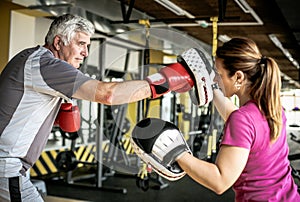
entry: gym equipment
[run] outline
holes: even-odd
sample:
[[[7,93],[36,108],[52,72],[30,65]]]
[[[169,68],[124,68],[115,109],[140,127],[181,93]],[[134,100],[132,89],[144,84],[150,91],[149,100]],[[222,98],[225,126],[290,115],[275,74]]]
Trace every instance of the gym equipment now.
[[[66,172],[71,171],[77,168],[78,162],[76,159],[76,157],[73,151],[70,150],[59,152],[55,160],[56,162],[56,166],[60,172],[61,171]]]
[[[149,20],[145,20],[141,19],[143,20],[139,20],[139,24],[140,24],[144,25],[145,29],[145,47],[141,53],[142,68],[140,68],[139,75],[139,79],[143,79],[149,75],[150,55],[150,22]],[[168,184],[164,182],[161,178],[161,176],[157,175],[156,178],[151,178],[151,173],[149,173],[149,170],[143,169],[147,167],[147,165],[143,162],[141,162],[140,158],[137,158],[136,162],[140,167],[139,173],[143,173],[147,172],[147,176],[148,177],[144,178],[140,175],[137,175],[137,187],[143,189],[141,190],[145,191],[149,189],[138,185],[145,185],[146,187],[149,186],[149,182],[152,181],[157,184],[158,189],[162,189],[168,186]],[[147,99],[146,101],[138,101],[137,112],[137,116],[136,121],[139,121],[143,119],[148,116],[150,103],[150,102],[154,100]],[[160,102],[162,101],[162,97],[160,97]]]
[[[151,182],[155,182],[155,185],[152,185],[151,188],[156,190],[160,190],[165,188],[169,186],[169,184],[163,182],[161,176],[156,173],[153,173],[156,175],[151,175],[153,174],[152,170],[153,170],[151,165],[144,163],[143,163],[141,168],[138,174],[137,173],[136,183],[137,187],[144,191],[146,191],[150,188]]]
[[[71,134],[73,135],[72,138],[68,138],[72,141],[71,142],[70,150],[67,150],[59,152],[55,159],[57,169],[60,171],[65,172],[67,173],[76,169],[79,163],[93,165],[95,165],[95,163],[82,161],[77,160],[75,153],[75,148],[76,140],[79,136],[77,132],[73,132],[75,133],[70,133]],[[70,134],[69,133],[65,133],[68,134]],[[68,178],[67,180],[69,180]]]
[[[78,138],[79,136],[78,132],[67,132],[63,131],[60,127],[59,129],[60,133],[61,133],[62,137],[70,140],[74,140]]]
[[[140,169],[138,175],[137,173],[136,183],[137,187],[142,189],[143,191],[147,191],[149,188],[149,182],[150,180],[148,176],[149,170],[149,166],[146,164],[142,164],[142,168]]]
[[[122,172],[127,173],[136,173],[137,171],[136,165],[133,165],[132,159],[130,156],[130,152],[127,152],[125,147],[124,140],[129,139],[125,135],[130,128],[130,123],[126,116],[128,105],[124,103],[124,105],[113,106],[105,108],[105,115],[104,117],[106,121],[110,120],[110,125],[106,126],[105,135],[109,142],[108,152],[104,154],[105,162],[106,166],[111,170],[115,169]]]
[[[197,132],[192,133],[191,131],[190,134],[190,135],[194,135],[194,139],[192,141],[192,147],[193,155],[199,158],[201,158],[201,156],[200,152],[206,137],[209,133],[210,126],[211,122],[211,115],[212,103],[208,103],[210,104],[208,106],[204,106],[200,108],[201,110],[201,114],[193,118],[197,125],[193,126],[197,129]]]
[[[75,154],[74,149],[70,150],[68,150],[59,152],[55,160],[57,169],[62,172],[67,172],[75,170],[78,166],[78,164],[91,165],[95,165],[95,163],[94,162],[80,161],[77,158]]]
[[[290,141],[291,140],[296,143],[300,144],[300,140],[298,135],[294,131],[289,133],[290,137]],[[298,170],[291,164],[292,172],[292,176],[299,181],[300,181],[300,171]],[[288,157],[289,160],[292,164],[292,161],[296,161],[300,159],[300,153],[293,153],[295,154],[290,154]],[[299,125],[290,125],[290,127],[298,128],[298,130],[300,129]],[[300,186],[298,189],[300,193]]]

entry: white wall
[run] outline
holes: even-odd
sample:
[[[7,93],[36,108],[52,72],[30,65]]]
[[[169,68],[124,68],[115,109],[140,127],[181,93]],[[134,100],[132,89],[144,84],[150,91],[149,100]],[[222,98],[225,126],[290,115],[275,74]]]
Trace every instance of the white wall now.
[[[44,39],[47,32],[52,21],[52,20],[42,17],[36,17],[27,15],[16,11],[12,11],[11,14],[11,21],[10,40],[9,55],[9,59],[10,59],[16,54],[20,51],[26,48],[33,47],[37,45],[43,45],[44,43]]]
[[[11,25],[10,36],[9,55],[9,59],[10,59],[17,53],[27,47],[31,47],[34,43],[35,29],[35,18],[27,15],[22,14],[18,12],[12,11],[11,14]]]
[[[44,45],[44,43],[45,37],[47,33],[49,28],[52,21],[53,20],[47,19],[49,18],[40,17],[36,17],[35,20],[35,27],[34,44],[37,45]]]

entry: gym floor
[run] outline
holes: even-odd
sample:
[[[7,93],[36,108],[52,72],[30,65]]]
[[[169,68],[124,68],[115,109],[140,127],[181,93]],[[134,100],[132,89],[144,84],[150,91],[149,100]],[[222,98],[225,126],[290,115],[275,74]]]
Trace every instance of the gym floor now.
[[[47,194],[44,198],[46,202],[75,202],[86,201],[95,202],[99,201],[103,202],[136,201],[148,202],[153,201],[163,201],[182,202],[187,201],[191,202],[196,201],[211,201],[215,202],[234,201],[234,193],[231,188],[221,195],[218,195],[192,180],[188,175],[179,180],[171,182],[161,178],[158,178],[162,181],[157,181],[157,175],[153,172],[149,181],[149,189],[143,190],[137,186],[137,179],[135,175],[123,174],[116,172],[105,172],[106,174],[103,179],[101,188],[97,188],[95,184],[95,167],[91,166],[85,166],[72,171],[72,177],[73,183],[66,183],[67,174],[63,173],[57,174],[53,176],[40,177],[39,180],[45,181]],[[289,131],[289,134],[292,133],[297,137],[293,140],[288,137],[288,141],[290,149],[290,154],[300,154],[300,150],[299,146],[300,140],[300,130],[295,131]],[[300,170],[300,160],[294,160],[291,164],[295,169]],[[295,180],[297,184],[300,185],[299,180]]]
[[[96,188],[95,177],[96,170],[95,165],[85,165],[87,166],[77,168],[70,173],[72,177],[69,183],[66,182],[68,178],[66,173],[55,173],[51,176],[33,177],[31,178],[45,181],[47,194],[44,198],[46,202],[69,202],[86,201],[95,202],[99,201],[103,202],[110,201],[108,202],[133,201],[141,201],[146,202],[151,201],[168,201],[179,202],[190,201],[212,201],[216,202],[221,201],[234,201],[234,192],[230,189],[222,195],[218,195],[192,180],[188,175],[179,180],[173,182],[160,178],[160,181],[157,180],[157,175],[153,172],[149,181],[149,189],[143,190],[137,186],[137,178],[135,175],[125,174],[113,171],[111,172],[106,166],[104,169],[105,176],[103,178],[101,188]],[[60,141],[49,141],[47,146],[50,147],[55,148]],[[76,182],[70,183],[73,179]],[[66,145],[70,145],[68,141]]]
[[[160,190],[157,182],[150,180],[149,189],[145,191],[137,187],[136,182],[136,178],[132,176],[120,175],[116,175],[112,177],[108,177],[103,183],[102,188],[99,188],[81,185],[67,185],[63,182],[57,181],[46,181],[48,195],[44,198],[46,202],[59,201],[70,201],[85,201],[102,202],[139,201],[148,202],[152,201],[161,202],[169,201],[176,202],[182,202],[187,201],[191,202],[196,201],[213,201],[215,202],[234,201],[234,192],[230,189],[222,195],[218,195],[198,184],[186,176],[179,180],[174,182],[164,181],[165,187]],[[123,193],[125,188],[126,193]]]

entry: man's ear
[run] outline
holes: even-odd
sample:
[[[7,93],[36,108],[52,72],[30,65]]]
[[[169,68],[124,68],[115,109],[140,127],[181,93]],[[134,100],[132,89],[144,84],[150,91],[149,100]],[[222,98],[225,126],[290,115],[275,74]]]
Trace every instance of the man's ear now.
[[[57,51],[60,50],[61,46],[61,42],[62,42],[60,37],[59,36],[55,36],[53,41],[53,45],[56,51],[57,49]]]

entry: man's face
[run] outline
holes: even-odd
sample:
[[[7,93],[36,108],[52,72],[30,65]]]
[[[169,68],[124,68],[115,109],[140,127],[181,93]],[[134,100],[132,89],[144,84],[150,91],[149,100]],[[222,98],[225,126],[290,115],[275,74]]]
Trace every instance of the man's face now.
[[[80,32],[78,32],[74,35],[76,36],[71,40],[70,44],[66,45],[61,44],[61,48],[59,51],[59,58],[67,62],[76,68],[79,68],[81,63],[83,62],[84,58],[88,56],[88,47],[90,44],[90,35]]]

